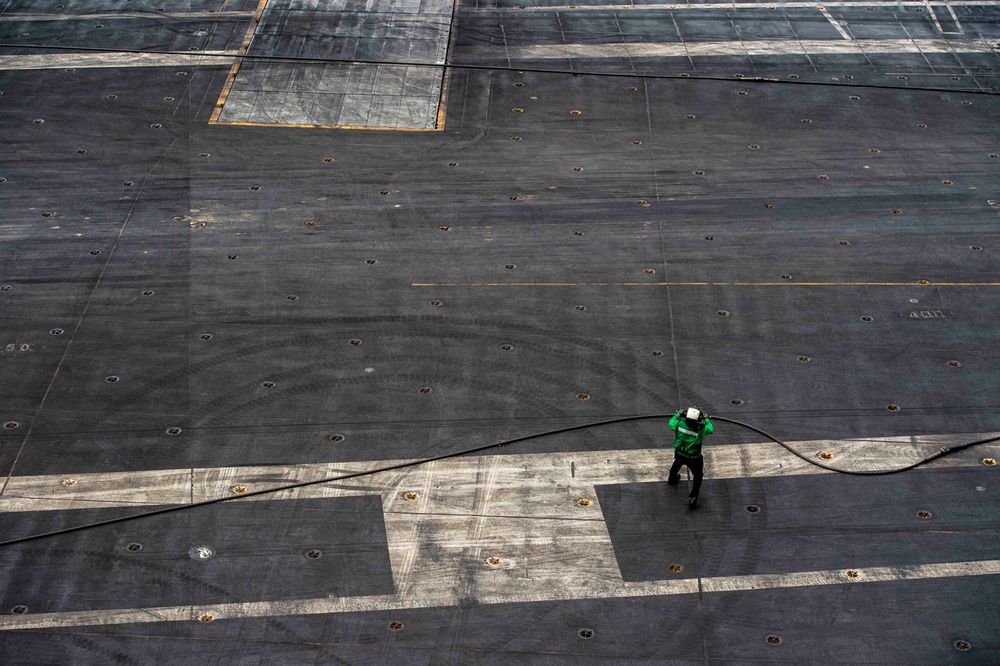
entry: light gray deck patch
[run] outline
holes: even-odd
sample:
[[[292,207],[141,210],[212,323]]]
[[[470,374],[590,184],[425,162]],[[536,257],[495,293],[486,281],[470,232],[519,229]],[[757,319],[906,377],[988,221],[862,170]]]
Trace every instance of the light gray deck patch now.
[[[233,123],[439,130],[438,108],[444,88],[444,70],[439,67],[415,67],[391,64],[299,62],[243,67],[237,72],[216,122]],[[369,0],[363,5],[346,6],[343,0],[322,0],[308,4],[294,3],[289,7],[279,3],[266,7],[249,43],[248,54],[254,55],[257,37],[267,35],[267,48],[284,48],[307,34],[311,43],[302,47],[301,55],[404,63],[411,62],[445,64],[452,23],[452,3],[442,0]],[[259,96],[256,91],[288,91],[288,96]],[[327,93],[344,94],[335,105],[330,103]],[[249,118],[245,112],[248,97],[255,97]]]

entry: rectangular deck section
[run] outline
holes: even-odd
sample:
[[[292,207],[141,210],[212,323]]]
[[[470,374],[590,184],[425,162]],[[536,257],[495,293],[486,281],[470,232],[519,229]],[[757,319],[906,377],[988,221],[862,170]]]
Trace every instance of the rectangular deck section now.
[[[245,125],[332,127],[366,129],[427,130],[442,129],[445,80],[445,65],[452,24],[452,3],[448,0],[264,0],[244,45],[246,59],[233,68],[213,118],[213,123]],[[277,59],[257,60],[257,56],[270,56]]]

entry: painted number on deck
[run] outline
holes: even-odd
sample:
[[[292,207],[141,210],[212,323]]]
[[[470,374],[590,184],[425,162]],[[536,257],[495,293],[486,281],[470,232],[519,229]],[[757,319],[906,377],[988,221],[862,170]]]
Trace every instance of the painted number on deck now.
[[[914,311],[910,313],[909,318],[945,318],[946,316],[944,312],[940,310],[923,310],[921,311]]]
[[[8,353],[29,352],[33,351],[29,343],[9,343],[4,345],[2,349],[3,352]]]

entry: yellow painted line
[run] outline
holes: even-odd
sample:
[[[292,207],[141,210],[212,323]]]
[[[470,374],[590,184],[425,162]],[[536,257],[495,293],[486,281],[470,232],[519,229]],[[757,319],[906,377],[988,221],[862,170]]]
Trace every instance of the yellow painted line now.
[[[438,110],[435,122],[435,131],[443,131],[444,127],[448,97],[451,69],[446,67],[442,74],[441,92],[439,98],[439,103]],[[454,0],[448,35],[448,40],[445,53],[445,64],[447,64],[448,56],[451,51],[452,40],[454,39],[454,34],[456,19],[455,15],[457,11],[459,0]]]
[[[212,115],[209,120],[209,124],[226,124],[218,121],[242,63],[242,58],[239,58],[232,67],[221,92]],[[247,53],[260,21],[268,0],[260,0],[245,35],[238,53],[241,57]]]
[[[897,287],[1000,287],[1000,282],[886,282],[866,281],[844,282],[712,282],[673,281],[671,282],[620,282],[616,283],[602,282],[521,282],[493,283],[410,283],[410,287],[569,287],[602,286],[625,287],[717,286],[752,286],[815,287],[836,287],[845,286],[868,287],[878,286]]]
[[[225,121],[214,123],[216,124],[236,126],[257,127],[303,128],[310,129],[335,129],[358,130],[385,131],[412,132],[428,132],[441,131],[444,127],[426,128],[416,128],[380,126],[327,125],[315,124],[273,123],[262,123],[243,121]]]
[[[422,128],[374,126],[337,125],[282,123],[262,123],[243,121],[219,121],[222,112],[242,63],[242,59],[238,59],[231,69],[209,120],[209,124],[251,127],[267,127],[321,129],[334,129],[407,132],[428,132],[443,131],[446,113],[448,94],[448,86],[451,68],[445,67],[442,77],[441,93],[434,128]],[[240,56],[246,55],[255,34],[268,0],[260,0],[244,39],[238,52]],[[449,40],[451,40],[454,27],[454,18],[449,33]],[[409,63],[392,63],[405,66]]]
[[[451,71],[450,68],[445,68],[442,77],[442,85],[437,116],[435,122],[435,126],[434,131],[443,131],[446,113],[450,75]],[[454,30],[454,24],[451,29]],[[449,40],[451,39],[451,35],[449,35]]]

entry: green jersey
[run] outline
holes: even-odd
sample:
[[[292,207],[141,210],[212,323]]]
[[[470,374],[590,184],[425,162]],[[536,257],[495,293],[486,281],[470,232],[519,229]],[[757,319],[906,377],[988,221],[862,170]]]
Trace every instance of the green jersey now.
[[[707,417],[702,425],[691,428],[682,413],[677,413],[669,420],[669,427],[676,432],[674,448],[678,454],[691,458],[698,458],[702,457],[701,449],[704,437],[714,432],[714,426]]]

